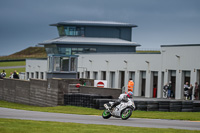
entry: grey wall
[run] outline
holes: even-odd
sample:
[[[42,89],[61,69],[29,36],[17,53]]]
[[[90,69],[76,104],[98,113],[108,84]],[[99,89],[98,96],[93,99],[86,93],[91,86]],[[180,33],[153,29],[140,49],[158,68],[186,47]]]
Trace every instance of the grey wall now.
[[[40,106],[54,106],[58,105],[58,88],[47,88],[47,81],[45,80],[40,80],[32,79],[29,81],[13,79],[2,79],[4,80],[0,80],[0,87],[1,85],[0,92],[0,99],[3,100],[11,102],[21,103],[24,104]],[[53,92],[55,93],[50,93]]]
[[[30,79],[30,81],[14,79],[4,78],[6,79],[0,79],[0,100],[4,100],[9,102],[13,102],[31,105],[40,106],[52,106],[63,105],[64,103],[64,94],[68,93],[68,88],[69,84],[75,84],[79,83],[79,79],[52,79],[44,80],[34,79]],[[93,80],[88,79],[90,80],[85,79],[86,83],[86,85],[92,86],[93,84]],[[94,93],[95,95],[95,91],[93,91]]]
[[[121,93],[122,91],[121,89],[111,88],[104,88],[92,87],[80,86],[80,93],[89,94],[97,94],[103,96],[112,96],[113,99],[117,99]]]
[[[115,27],[97,27],[93,26],[95,27],[85,27],[85,37],[99,37],[114,38],[118,38],[126,40],[131,41],[131,36],[132,28]]]

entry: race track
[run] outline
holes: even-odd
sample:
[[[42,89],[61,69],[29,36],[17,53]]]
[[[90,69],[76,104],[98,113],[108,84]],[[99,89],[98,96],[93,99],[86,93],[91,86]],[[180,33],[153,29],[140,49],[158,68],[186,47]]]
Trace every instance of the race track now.
[[[121,126],[140,127],[159,128],[170,128],[179,129],[196,130],[200,130],[200,122],[185,121],[177,120],[171,120],[151,119],[130,118],[127,120],[121,120],[120,118],[116,118],[104,119],[100,116],[82,115],[65,114],[59,113],[54,113],[42,112],[32,111],[18,110],[14,109],[2,108],[0,106],[0,118],[5,118],[18,119],[29,120],[46,121],[65,122],[79,123],[86,124],[92,124],[111,125]]]

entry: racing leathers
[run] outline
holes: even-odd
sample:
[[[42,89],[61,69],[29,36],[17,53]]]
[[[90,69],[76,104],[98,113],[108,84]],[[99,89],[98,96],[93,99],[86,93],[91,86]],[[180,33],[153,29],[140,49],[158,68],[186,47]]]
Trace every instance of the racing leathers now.
[[[118,105],[122,102],[129,102],[127,101],[131,100],[128,96],[127,94],[120,94],[120,96],[119,96],[117,101],[113,102],[115,103],[111,106],[111,110],[112,109]]]

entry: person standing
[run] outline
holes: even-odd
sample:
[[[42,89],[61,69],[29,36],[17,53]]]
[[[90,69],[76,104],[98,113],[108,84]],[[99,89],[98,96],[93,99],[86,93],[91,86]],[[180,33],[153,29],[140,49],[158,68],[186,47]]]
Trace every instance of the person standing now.
[[[192,95],[193,87],[191,83],[189,88],[188,86],[188,96],[189,100],[192,100]]]
[[[171,92],[172,88],[171,81],[169,81],[168,91],[167,98],[169,98],[170,100],[171,96]]]
[[[194,94],[195,100],[198,100],[199,96],[198,91],[199,93],[199,86],[197,82],[195,82],[195,88],[194,86],[195,91],[194,89]]]
[[[169,87],[167,83],[166,83],[163,88],[163,98],[167,98],[168,88]]]
[[[1,74],[2,78],[6,77],[6,73],[4,69],[3,72]]]
[[[129,91],[133,92],[133,89],[134,83],[132,79],[133,78],[130,78],[128,84],[128,93]]]
[[[13,76],[14,79],[19,79],[19,76],[16,71],[14,71]]]
[[[188,87],[188,83],[187,81],[184,85],[184,94],[185,100],[188,100],[188,91],[189,85]]]
[[[11,71],[10,74],[9,78],[13,78],[13,73]]]

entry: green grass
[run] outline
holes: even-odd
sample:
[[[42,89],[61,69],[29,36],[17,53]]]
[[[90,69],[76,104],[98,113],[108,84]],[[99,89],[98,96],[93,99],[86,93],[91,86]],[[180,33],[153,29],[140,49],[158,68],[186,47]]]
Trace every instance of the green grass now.
[[[103,111],[101,110],[89,108],[83,107],[69,106],[65,106],[47,107],[41,107],[26,105],[22,104],[12,103],[4,101],[0,101],[0,107],[12,108],[17,109],[27,110],[34,111],[48,112],[59,113],[74,114],[93,115],[97,115],[101,116]],[[140,118],[159,119],[166,119],[181,120],[200,121],[200,112],[167,112],[149,111],[134,111],[131,117],[136,118]]]
[[[133,132],[138,133],[189,133],[187,132],[196,133],[200,133],[200,131],[183,130],[175,129],[170,129],[150,128],[130,127],[119,126],[107,125],[81,124],[73,123],[69,123],[53,122],[41,121],[21,120],[11,119],[6,119],[0,118],[0,133],[120,133],[124,132],[131,133]]]
[[[44,47],[29,47],[25,49],[15,53],[11,55],[5,56],[0,56],[0,60],[12,60],[19,59],[34,58],[47,58],[47,55]]]
[[[11,72],[13,73],[16,69],[17,72],[25,72],[25,68],[13,68],[11,69],[0,69],[0,73],[1,72],[4,70],[5,70],[6,74],[7,79],[9,77]]]
[[[14,61],[12,62],[0,62],[0,67],[4,67],[13,66],[25,66],[26,64],[26,62],[24,61]]]

